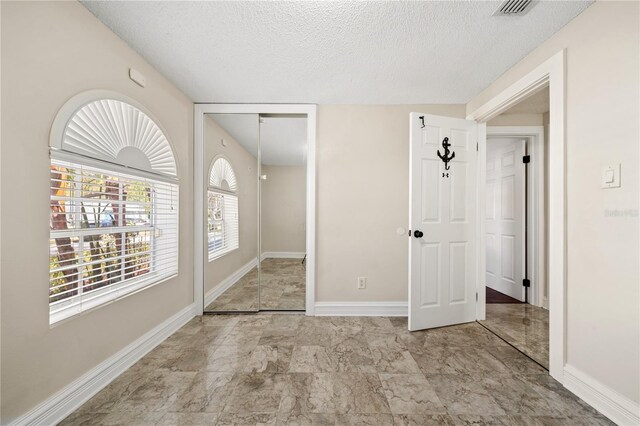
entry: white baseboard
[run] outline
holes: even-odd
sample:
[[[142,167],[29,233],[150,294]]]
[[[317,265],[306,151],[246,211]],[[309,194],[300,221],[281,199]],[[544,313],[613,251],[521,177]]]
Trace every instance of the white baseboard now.
[[[407,302],[315,302],[315,315],[319,316],[408,316],[408,306]]]
[[[563,380],[563,385],[574,394],[582,399],[601,413],[617,424],[623,426],[636,426],[640,424],[640,405],[617,392],[590,376],[570,365],[565,365]]]
[[[261,260],[263,260],[267,258],[282,258],[303,259],[307,253],[303,252],[263,252],[261,256]]]
[[[192,304],[177,313],[89,371],[56,393],[28,412],[9,423],[10,426],[25,425],[54,425],[61,421],[78,408],[154,348],[195,316],[196,305]]]
[[[234,272],[222,281],[212,289],[205,295],[204,306],[206,307],[216,299],[257,265],[257,258],[254,258],[246,264]]]

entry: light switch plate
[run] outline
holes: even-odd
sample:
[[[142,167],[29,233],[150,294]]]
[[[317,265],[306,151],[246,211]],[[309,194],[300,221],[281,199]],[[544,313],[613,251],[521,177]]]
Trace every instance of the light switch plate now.
[[[607,165],[602,168],[601,179],[601,188],[616,188],[621,186],[620,176],[621,174],[621,164],[615,164],[613,165]]]

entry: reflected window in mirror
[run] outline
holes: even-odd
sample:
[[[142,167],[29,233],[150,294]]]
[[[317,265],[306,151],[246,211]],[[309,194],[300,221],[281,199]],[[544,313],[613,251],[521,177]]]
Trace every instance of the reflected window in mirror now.
[[[208,219],[207,234],[208,248],[208,260],[212,261],[234,250],[239,248],[239,220],[238,207],[237,184],[235,174],[231,165],[225,158],[219,157],[212,162],[207,193]]]

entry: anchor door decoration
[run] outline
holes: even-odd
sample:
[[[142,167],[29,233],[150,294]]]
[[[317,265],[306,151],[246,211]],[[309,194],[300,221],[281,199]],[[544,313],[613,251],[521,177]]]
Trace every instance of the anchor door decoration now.
[[[449,138],[445,137],[442,142],[442,146],[444,150],[444,155],[440,153],[440,149],[437,152],[438,157],[443,161],[445,165],[444,167],[446,171],[448,171],[450,168],[449,162],[455,158],[455,152],[450,151],[451,144],[449,142]],[[449,177],[449,172],[442,172],[442,177]]]

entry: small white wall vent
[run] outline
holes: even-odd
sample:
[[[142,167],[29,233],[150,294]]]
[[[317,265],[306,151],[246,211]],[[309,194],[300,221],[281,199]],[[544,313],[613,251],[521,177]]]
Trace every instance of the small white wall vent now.
[[[493,16],[521,16],[527,14],[536,2],[535,0],[504,0],[493,14]]]

